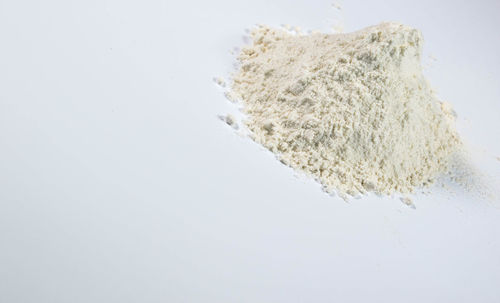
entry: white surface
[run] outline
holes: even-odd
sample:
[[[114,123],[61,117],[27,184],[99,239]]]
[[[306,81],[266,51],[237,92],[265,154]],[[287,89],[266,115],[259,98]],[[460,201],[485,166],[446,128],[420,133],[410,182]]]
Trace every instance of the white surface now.
[[[500,202],[474,199],[473,195],[436,190],[432,195],[414,197],[416,211],[396,199],[371,197],[347,203],[324,194],[316,183],[295,178],[293,173],[252,141],[238,137],[215,116],[234,110],[211,80],[213,76],[227,75],[233,62],[228,50],[241,44],[244,29],[256,23],[274,24],[289,23],[307,29],[328,29],[337,14],[328,1],[62,1],[24,1],[2,0],[0,10],[0,302],[444,302],[500,302]],[[474,151],[483,170],[499,179],[500,162],[493,158],[500,155],[500,55],[498,1],[393,1],[344,1],[343,10],[347,30],[354,30],[386,20],[399,21],[421,29],[426,40],[425,51],[438,59],[426,73],[442,98],[451,102],[459,114],[459,130]]]

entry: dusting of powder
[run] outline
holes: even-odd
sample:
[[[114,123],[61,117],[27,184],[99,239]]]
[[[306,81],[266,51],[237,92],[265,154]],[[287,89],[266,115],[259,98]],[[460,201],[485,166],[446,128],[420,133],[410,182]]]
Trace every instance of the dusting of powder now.
[[[492,177],[484,173],[476,167],[472,160],[473,158],[469,153],[469,149],[463,149],[455,153],[450,158],[449,171],[444,175],[440,176],[437,183],[444,187],[450,187],[445,184],[458,185],[463,190],[474,195],[479,198],[490,200],[494,200],[496,196],[494,189],[493,191],[495,181]],[[448,188],[452,194],[456,191],[452,188]]]
[[[337,192],[354,196],[370,191],[384,194],[413,192],[415,188],[431,184],[437,176],[449,170],[449,158],[462,146],[454,127],[455,114],[450,105],[438,100],[422,73],[421,58],[422,37],[419,31],[407,26],[395,23],[383,23],[357,32],[346,34],[333,34],[313,33],[306,35],[260,26],[251,32],[252,44],[242,49],[238,58],[240,65],[232,80],[227,96],[231,101],[239,101],[246,116],[245,124],[249,131],[251,138],[277,155],[281,162],[318,180],[327,192]]]

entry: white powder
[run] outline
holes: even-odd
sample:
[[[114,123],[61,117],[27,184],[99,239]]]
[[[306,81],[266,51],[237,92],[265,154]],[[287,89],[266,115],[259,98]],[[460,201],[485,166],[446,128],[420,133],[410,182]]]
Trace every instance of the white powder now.
[[[439,101],[422,74],[421,61],[422,36],[419,31],[397,23],[383,23],[357,32],[346,34],[331,34],[313,33],[309,35],[298,35],[282,30],[260,26],[251,32],[253,44],[242,49],[238,59],[241,65],[233,78],[228,98],[241,101],[246,118],[245,123],[253,139],[275,153],[282,162],[317,179],[329,193],[335,190],[342,194],[356,195],[368,191],[386,194],[413,192],[416,187],[429,185],[440,174],[448,171],[450,157],[461,145],[454,127],[454,113],[450,105]]]

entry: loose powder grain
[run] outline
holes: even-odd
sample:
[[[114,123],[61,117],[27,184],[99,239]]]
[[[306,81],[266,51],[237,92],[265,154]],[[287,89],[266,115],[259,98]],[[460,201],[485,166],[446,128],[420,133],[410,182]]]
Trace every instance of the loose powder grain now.
[[[383,23],[359,31],[347,34],[335,34],[313,33],[308,35],[294,34],[283,30],[260,26],[251,32],[252,44],[242,49],[238,57],[239,69],[234,75],[227,95],[241,103],[246,118],[244,122],[250,133],[251,138],[276,154],[280,161],[317,179],[327,192],[337,191],[342,195],[356,195],[370,191],[384,194],[413,192],[415,188],[431,184],[437,176],[449,170],[449,158],[462,147],[454,126],[454,113],[450,105],[439,101],[422,73],[421,58],[422,36],[418,30],[396,23]]]

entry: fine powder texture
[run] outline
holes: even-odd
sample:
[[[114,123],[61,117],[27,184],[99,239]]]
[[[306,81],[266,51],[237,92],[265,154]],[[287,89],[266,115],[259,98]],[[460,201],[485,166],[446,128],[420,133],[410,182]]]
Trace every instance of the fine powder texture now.
[[[421,58],[422,36],[418,30],[396,23],[383,23],[356,32],[345,34],[331,34],[315,33],[307,35],[294,34],[283,30],[260,26],[251,32],[252,44],[242,49],[238,58],[240,65],[233,77],[228,96],[241,103],[246,117],[244,122],[250,133],[251,138],[276,154],[281,162],[318,180],[327,192],[336,191],[342,195],[356,195],[370,191],[384,194],[413,192],[416,187],[430,185],[439,174],[449,171],[449,158],[462,146],[454,127],[454,113],[450,105],[439,101],[422,73]]]

